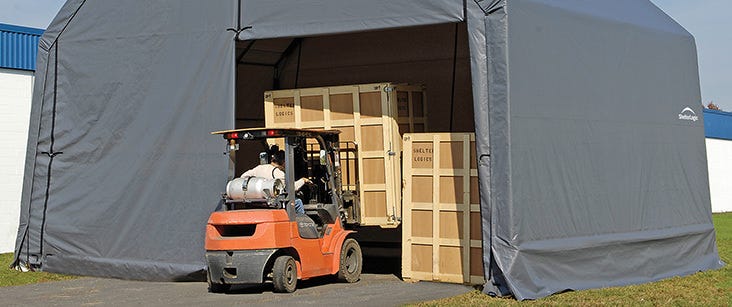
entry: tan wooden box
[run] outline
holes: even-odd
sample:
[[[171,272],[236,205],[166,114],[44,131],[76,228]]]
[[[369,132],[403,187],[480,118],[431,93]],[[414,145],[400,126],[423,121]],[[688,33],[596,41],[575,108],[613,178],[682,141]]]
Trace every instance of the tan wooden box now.
[[[358,149],[358,159],[346,160],[347,154],[341,154],[341,162],[352,170],[357,167],[358,171],[357,179],[354,171],[344,175],[344,187],[357,191],[360,197],[360,206],[355,218],[363,226],[397,227],[401,220],[401,171],[400,160],[402,139],[400,132],[426,131],[425,94],[422,86],[418,86],[387,83],[368,84],[270,91],[264,93],[266,127],[285,128],[336,129],[343,131],[339,139],[343,142],[354,142]]]
[[[482,259],[481,222],[477,162],[475,154],[475,138],[473,133],[420,133],[418,134],[404,134],[403,139],[404,157],[403,162],[404,184],[403,203],[402,274],[404,279],[475,284],[484,284]]]

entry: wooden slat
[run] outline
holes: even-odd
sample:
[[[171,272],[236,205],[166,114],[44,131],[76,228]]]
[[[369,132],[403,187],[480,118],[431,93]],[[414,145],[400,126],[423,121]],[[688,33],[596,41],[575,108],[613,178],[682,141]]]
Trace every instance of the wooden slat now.
[[[412,91],[408,91],[408,114],[407,123],[409,126],[409,130],[411,131],[415,131],[414,122],[414,110],[413,97],[413,93]]]
[[[381,118],[383,123],[382,128],[382,136],[384,143],[382,154],[384,162],[385,173],[390,173],[386,177],[386,186],[391,187],[395,187],[394,180],[395,173],[394,172],[395,166],[393,157],[388,156],[388,152],[391,152],[393,146],[392,143],[392,133],[390,120],[392,120],[391,107],[389,104],[389,100],[388,93],[383,91],[383,87],[379,86],[380,94],[380,99],[382,114]],[[395,188],[386,191],[387,197],[387,201],[384,205],[387,213],[387,219],[392,219],[396,216],[394,210],[392,210],[393,206],[397,200],[395,197]]]
[[[403,181],[404,192],[403,195],[403,211],[404,213],[402,219],[402,278],[413,278],[412,263],[412,243],[413,237],[411,236],[412,226],[412,188],[412,182],[411,177],[406,172]],[[412,156],[412,142],[410,141],[408,136],[405,136],[405,141],[403,144],[403,169],[408,170],[409,168],[404,167],[408,164],[411,166]]]
[[[432,244],[433,248],[433,280],[439,272],[440,250],[439,252],[440,219],[438,204],[440,200],[440,190],[439,169],[440,153],[439,146],[440,136],[436,134],[433,137],[433,155],[432,164],[433,172],[432,176],[433,188],[433,205],[432,209],[433,215],[433,240]]]
[[[295,90],[294,93],[294,97],[295,127],[298,128],[302,128],[302,122],[301,101],[300,90]]]
[[[460,247],[467,246],[469,247],[466,240],[456,239],[452,239],[440,238],[436,239],[433,237],[418,237],[414,236],[410,238],[412,244],[425,245],[431,245],[436,242],[436,246],[441,246]]]
[[[363,191],[386,191],[387,187],[386,189],[387,185],[385,184],[363,184],[362,183],[361,188]]]
[[[468,178],[472,176],[473,177],[477,177],[477,170],[473,170],[451,169],[439,169],[439,175],[445,177],[445,176],[450,177],[461,177],[467,174],[469,174]],[[414,169],[412,175],[418,175],[429,176],[433,174],[430,170],[422,169]]]
[[[434,203],[416,202],[411,202],[410,207],[415,210],[432,210],[435,208],[439,209],[439,211],[448,212],[454,212],[466,210],[467,206],[463,204],[437,203],[436,207]],[[411,181],[407,181],[411,185]],[[407,191],[406,186],[405,187],[405,191]],[[406,204],[406,198],[405,201]]]
[[[470,186],[470,135],[465,134],[462,141],[463,161],[463,206],[460,207],[463,220],[463,237],[465,241],[469,241],[470,235],[470,193],[471,195]],[[463,244],[463,270],[464,282],[469,282],[470,268],[470,244]]]
[[[386,217],[362,217],[362,222],[367,224],[368,225],[383,225],[386,227],[388,227],[387,223],[388,221]]]
[[[482,248],[482,241],[480,240],[471,240],[470,243],[470,247],[481,248]]]

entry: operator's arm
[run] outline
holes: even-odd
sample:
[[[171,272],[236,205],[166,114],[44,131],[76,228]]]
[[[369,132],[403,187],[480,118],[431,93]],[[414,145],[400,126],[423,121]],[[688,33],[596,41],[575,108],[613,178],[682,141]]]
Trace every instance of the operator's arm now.
[[[296,191],[300,189],[300,188],[309,180],[303,177],[295,181],[294,185]],[[285,173],[279,169],[275,169],[273,172],[273,177],[276,178],[280,179],[284,181],[285,179]]]
[[[299,190],[305,183],[306,179],[304,178],[300,178],[300,179],[295,181],[295,190]]]

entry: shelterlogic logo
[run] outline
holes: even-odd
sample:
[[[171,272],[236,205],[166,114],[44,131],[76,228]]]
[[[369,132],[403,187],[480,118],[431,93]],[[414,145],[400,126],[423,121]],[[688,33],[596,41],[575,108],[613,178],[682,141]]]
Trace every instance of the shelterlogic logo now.
[[[684,120],[691,121],[695,122],[699,120],[699,118],[696,114],[690,107],[685,107],[679,115],[678,113],[678,119],[680,120]]]

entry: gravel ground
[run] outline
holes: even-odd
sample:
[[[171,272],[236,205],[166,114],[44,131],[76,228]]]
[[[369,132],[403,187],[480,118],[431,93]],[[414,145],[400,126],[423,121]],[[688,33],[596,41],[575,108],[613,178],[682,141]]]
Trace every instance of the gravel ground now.
[[[236,305],[281,306],[289,304],[303,305],[362,306],[393,306],[454,296],[470,291],[470,287],[460,285],[425,282],[407,283],[390,274],[364,274],[359,282],[354,284],[332,283],[330,279],[316,279],[300,282],[297,291],[291,294],[272,293],[271,285],[233,288],[229,294],[217,294],[207,293],[207,284],[198,282],[181,283],[169,282],[149,282],[94,278],[86,278],[21,286],[0,288],[0,304],[7,306],[74,306],[113,305],[117,307],[124,306],[163,306]]]

